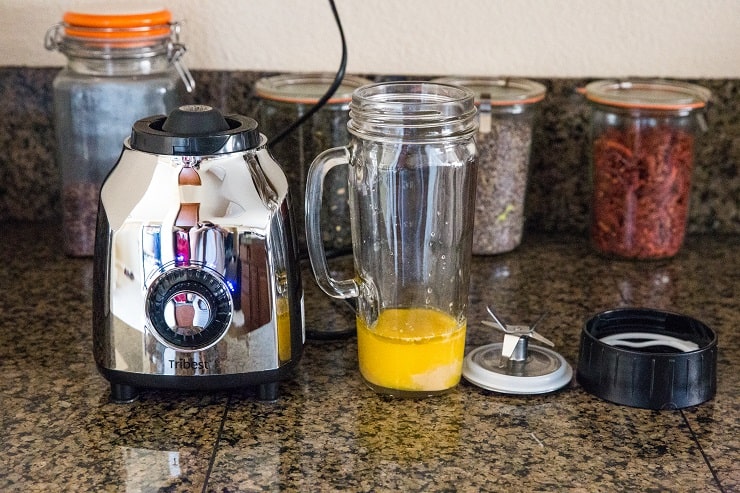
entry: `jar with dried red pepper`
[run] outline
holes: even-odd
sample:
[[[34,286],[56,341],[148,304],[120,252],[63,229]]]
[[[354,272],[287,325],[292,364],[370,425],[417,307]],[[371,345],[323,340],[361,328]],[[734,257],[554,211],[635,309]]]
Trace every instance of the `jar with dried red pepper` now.
[[[586,85],[585,94],[591,105],[591,163],[593,188],[590,233],[591,241],[596,250],[609,256],[636,259],[656,259],[672,257],[680,250],[686,230],[696,134],[710,96],[709,90],[695,84],[667,81],[598,81]]]

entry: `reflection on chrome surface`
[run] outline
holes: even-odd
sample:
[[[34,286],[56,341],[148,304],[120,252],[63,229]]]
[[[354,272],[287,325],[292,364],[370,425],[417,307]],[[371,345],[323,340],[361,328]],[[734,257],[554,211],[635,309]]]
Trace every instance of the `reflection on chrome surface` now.
[[[104,300],[94,304],[95,355],[98,365],[107,369],[158,375],[199,375],[240,373],[276,369],[296,355],[303,341],[302,292],[290,222],[287,179],[265,149],[247,153],[199,158],[156,155],[125,151],[108,180],[126,182],[126,187],[102,187],[98,232],[97,273],[96,286]]]
[[[164,489],[174,483],[183,475],[180,452],[168,450],[155,450],[143,448],[120,447],[121,454],[125,469],[126,492],[138,492],[148,490]]]

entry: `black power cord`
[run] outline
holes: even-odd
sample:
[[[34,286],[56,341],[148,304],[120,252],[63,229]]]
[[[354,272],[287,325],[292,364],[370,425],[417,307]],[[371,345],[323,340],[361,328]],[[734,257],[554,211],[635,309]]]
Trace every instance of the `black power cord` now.
[[[328,0],[340,35],[342,50],[342,55],[339,67],[334,80],[324,95],[304,114],[267,143],[266,146],[270,149],[312,116],[331,98],[339,87],[345,75],[347,58],[347,50],[345,38],[343,30],[335,4],[333,0]]]

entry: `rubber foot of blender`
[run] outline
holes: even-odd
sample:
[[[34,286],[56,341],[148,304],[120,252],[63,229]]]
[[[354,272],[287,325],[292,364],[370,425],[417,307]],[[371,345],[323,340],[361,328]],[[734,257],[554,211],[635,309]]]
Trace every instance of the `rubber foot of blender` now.
[[[111,383],[111,390],[110,397],[112,402],[117,403],[129,403],[134,401],[139,397],[138,388],[128,385],[116,383]]]
[[[271,382],[258,385],[258,396],[259,400],[266,401],[273,401],[277,400],[278,396],[278,392],[279,386],[278,382]]]

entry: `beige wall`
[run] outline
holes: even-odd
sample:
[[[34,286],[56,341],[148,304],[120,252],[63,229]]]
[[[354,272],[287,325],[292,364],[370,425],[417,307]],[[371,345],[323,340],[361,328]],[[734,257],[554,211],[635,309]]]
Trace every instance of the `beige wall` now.
[[[349,71],[360,73],[404,74],[466,74],[556,77],[656,76],[682,78],[740,78],[740,0],[336,0],[349,46]],[[137,4],[168,7],[184,24],[184,40],[189,49],[186,61],[191,69],[300,71],[305,70],[335,70],[339,60],[339,39],[327,0],[162,0]],[[46,66],[63,64],[64,56],[44,50],[43,39],[46,28],[59,21],[64,10],[91,4],[83,0],[0,0],[0,65]],[[104,3],[109,7],[135,4],[129,0],[110,0]]]

